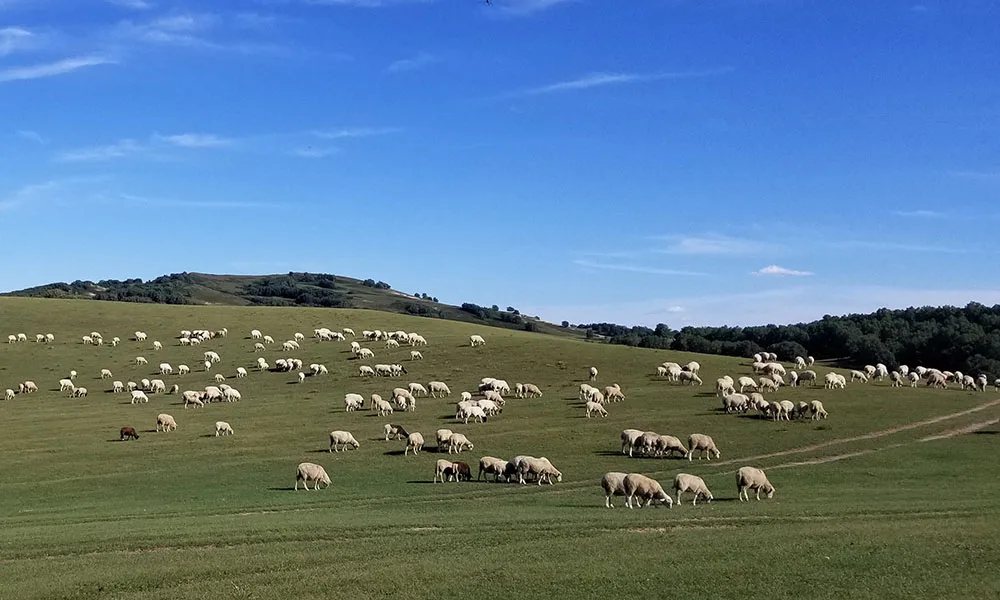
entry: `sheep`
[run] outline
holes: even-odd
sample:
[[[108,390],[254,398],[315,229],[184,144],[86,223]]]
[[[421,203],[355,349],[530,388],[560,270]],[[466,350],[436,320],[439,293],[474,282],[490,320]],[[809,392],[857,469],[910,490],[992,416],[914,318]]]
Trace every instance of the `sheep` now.
[[[430,393],[431,397],[438,397],[438,393],[442,396],[450,396],[451,392],[450,388],[443,382],[437,381],[431,381],[428,385],[428,389]]]
[[[175,419],[170,415],[166,413],[162,413],[157,416],[156,427],[157,432],[163,431],[164,432],[175,430],[177,426]]]
[[[418,432],[412,432],[407,437],[407,444],[404,450],[404,457],[411,449],[415,455],[423,448],[425,442],[423,436]]]
[[[776,413],[778,418],[780,419],[781,415],[784,415],[785,420],[790,420],[790,416],[795,412],[795,405],[790,401],[786,400],[782,400],[782,401],[774,403],[778,408]]]
[[[162,343],[158,341],[154,341],[153,344],[153,349],[154,351],[158,351],[162,349]]]
[[[137,356],[135,359],[135,365],[137,366],[144,365],[148,364],[148,363],[147,359],[141,356]]]
[[[458,433],[454,433],[449,437],[448,444],[448,453],[461,453],[463,449],[474,450],[474,445],[464,434]]]
[[[693,455],[696,450],[699,451],[699,460],[704,454],[710,461],[713,454],[717,459],[722,456],[711,437],[703,434],[695,433],[689,437],[687,457],[690,462],[693,458]]]
[[[724,377],[718,378],[716,382],[716,397],[722,397],[736,392],[732,378],[728,376]]]
[[[809,405],[809,411],[811,415],[811,420],[825,419],[829,416],[823,405],[821,401],[817,400],[812,400]]]
[[[422,396],[427,396],[428,392],[426,388],[420,383],[413,382],[413,383],[408,384],[408,389],[411,394],[415,396],[424,395]]]
[[[684,473],[678,473],[675,478],[673,488],[677,494],[677,504],[681,505],[681,494],[684,492],[691,492],[694,494],[693,505],[696,505],[699,496],[705,497],[709,503],[714,498],[712,494],[701,477]]]
[[[9,344],[13,344],[17,343],[17,339],[16,335],[8,335],[7,342]],[[85,345],[93,342],[89,340],[89,336],[83,336],[83,342]]]
[[[806,370],[799,373],[798,382],[809,382],[810,385],[813,385],[817,379],[817,375],[815,371],[811,370]]]
[[[738,497],[741,502],[749,501],[749,490],[756,490],[756,498],[759,502],[761,490],[765,492],[767,498],[772,498],[775,492],[775,488],[769,481],[765,473],[760,469],[754,467],[746,466],[740,468],[736,474],[736,480],[738,492]]]
[[[464,401],[471,401],[473,397],[471,393],[464,390],[461,394],[461,400]]]
[[[748,387],[755,390],[759,389],[757,382],[753,378],[745,376],[740,376],[737,381],[740,387],[739,390],[742,394]]]
[[[796,356],[793,361],[797,368],[803,369],[806,368],[807,364],[806,363],[806,359],[800,356]]]
[[[699,385],[703,385],[703,382],[697,374],[693,372],[689,371],[683,371],[678,375],[678,380],[686,385],[692,385],[696,383]]]
[[[13,389],[6,389],[4,393],[5,400],[14,400],[15,398],[15,393]]]
[[[471,406],[460,408],[456,414],[456,420],[464,421],[462,422],[467,425],[470,418],[474,419],[474,422],[484,422],[487,418],[485,411],[479,406]]]
[[[657,501],[668,506],[668,508],[672,508],[673,502],[672,498],[663,489],[660,483],[653,479],[641,474],[635,473],[631,473],[625,476],[623,483],[624,491],[626,498],[626,507],[633,509],[632,505],[633,499],[638,498],[638,507],[649,506],[653,501]],[[642,499],[646,499],[646,503],[642,504]]]
[[[744,394],[734,393],[725,395],[722,400],[722,407],[727,413],[736,412],[746,412],[750,405],[750,398]]]
[[[216,421],[215,425],[216,433],[216,437],[223,435],[233,435],[233,430],[229,423],[222,421]]]
[[[692,361],[685,365],[684,365],[683,369],[694,374],[698,374],[700,370],[700,365],[697,361]]]
[[[605,506],[608,508],[614,508],[612,501],[612,496],[626,496],[624,482],[627,474],[622,472],[607,472],[602,476],[601,485],[606,497]]]
[[[795,371],[789,371],[787,375],[789,379],[788,385],[794,387],[798,386],[799,377],[799,373]]]
[[[359,375],[362,377],[367,377],[365,376],[371,377],[375,376],[375,372],[373,368],[367,365],[363,365],[359,367]]]
[[[494,474],[494,481],[498,481],[504,476],[504,472],[507,461],[495,457],[485,456],[480,459],[477,481],[481,480],[485,473],[488,482],[488,474]]]
[[[75,386],[72,380],[68,379],[61,379],[59,382],[60,387],[59,391],[61,392],[69,390],[71,391],[75,389]]]
[[[488,390],[483,393],[484,399],[489,400],[501,406],[505,404],[505,402],[500,394],[492,390]]]
[[[470,346],[474,347],[478,346],[485,345],[486,341],[482,336],[478,335],[471,335],[469,339],[470,339]]]
[[[37,385],[32,381],[27,381],[27,380],[19,384],[19,392],[25,394],[30,394],[38,390]]]
[[[617,402],[625,400],[625,396],[621,390],[620,386],[616,382],[616,384],[610,386],[606,386],[605,391],[605,395],[608,401]]]
[[[182,396],[184,399],[184,408],[185,410],[190,403],[196,407],[204,407],[204,403],[201,398],[201,392],[188,390],[183,392]]]
[[[455,463],[444,459],[438,459],[436,462],[434,476],[432,483],[437,483],[439,479],[441,483],[454,479],[456,479],[456,470]]]
[[[76,387],[72,393],[72,397],[77,398],[86,397],[88,393],[87,388],[83,387]]]
[[[524,383],[523,386],[523,390],[522,397],[529,398],[540,397],[542,396],[542,392],[537,385],[530,383]]]
[[[385,343],[385,348],[388,349],[398,349],[400,346],[398,341],[394,339],[388,339]]]
[[[304,372],[299,371],[297,374],[298,383],[300,383],[300,384],[304,382],[306,378],[306,376]]]
[[[413,360],[422,360],[423,358],[422,353],[419,351],[415,350],[411,350],[410,353],[410,359]]]
[[[361,359],[371,359],[375,356],[373,351],[367,348],[361,348],[358,352],[358,357]]]
[[[643,435],[642,431],[635,429],[626,429],[622,431],[620,436],[622,444],[621,450],[623,455],[627,453],[632,457],[633,448],[636,441],[639,437]]]
[[[306,490],[310,490],[308,483],[311,481],[314,482],[313,490],[320,489],[320,483],[324,484],[324,488],[329,487],[331,483],[331,479],[324,468],[317,464],[309,462],[302,462],[297,466],[296,479],[294,489],[297,492],[299,483],[302,481]]]
[[[135,341],[145,341],[147,338],[147,334],[143,332],[139,331],[135,331],[134,334]]]
[[[409,436],[408,432],[400,425],[391,423],[389,423],[384,426],[385,437],[385,441],[389,441],[391,439],[396,439],[405,438]]]
[[[354,411],[363,408],[364,402],[364,397],[359,394],[353,393],[346,393],[344,399],[345,411],[348,412]]]
[[[541,485],[543,481],[553,485],[552,478],[555,477],[557,481],[562,482],[562,473],[555,468],[549,460],[545,457],[536,458],[532,457],[524,457],[518,464],[517,470],[520,484],[526,484],[525,475],[534,475],[538,485]]]
[[[330,431],[329,438],[330,445],[328,451],[331,452],[335,451],[340,452],[340,446],[343,445],[345,452],[349,446],[357,449],[359,448],[359,444],[355,438],[350,432],[340,430]]]
[[[202,400],[213,401],[221,401],[223,398],[223,394],[221,389],[215,386],[206,386],[205,391],[201,395]]]
[[[154,379],[149,382],[148,389],[151,393],[162,393],[166,391],[166,387],[164,382],[159,379]]]
[[[452,430],[444,428],[436,430],[436,437],[437,447],[439,452],[449,445],[450,439],[454,432]]]
[[[592,381],[596,381],[598,376],[598,372],[597,368],[593,366],[589,368],[589,380]]]
[[[495,402],[491,400],[484,399],[478,402],[478,407],[482,409],[487,416],[493,416],[502,412],[502,407]]]
[[[148,403],[149,400],[145,393],[141,390],[135,390],[131,392],[131,404],[135,404],[140,402],[144,402]]]
[[[759,389],[762,391],[774,392],[778,391],[779,387],[777,383],[772,379],[768,377],[760,377],[758,379]]]
[[[263,342],[266,344],[270,345],[275,343],[275,341],[273,337],[269,335],[265,335],[264,337],[263,335]]]
[[[120,441],[125,441],[130,439],[134,440],[138,440],[139,436],[135,429],[129,426],[121,427],[120,434]]]
[[[588,401],[585,406],[586,410],[586,414],[587,418],[591,418],[592,413],[596,412],[598,414],[603,417],[607,417],[608,413],[600,403],[592,401]]]
[[[907,377],[910,383],[910,387],[916,387],[920,379],[920,375],[915,371],[911,371]]]
[[[895,370],[890,373],[891,387],[902,387],[904,379],[902,375],[897,371]]]
[[[382,400],[375,401],[374,408],[376,409],[379,416],[384,416],[389,415],[393,413],[393,409],[390,403],[386,401]]]
[[[241,400],[241,393],[237,390],[228,386],[223,392],[224,399],[228,402],[237,402]]]

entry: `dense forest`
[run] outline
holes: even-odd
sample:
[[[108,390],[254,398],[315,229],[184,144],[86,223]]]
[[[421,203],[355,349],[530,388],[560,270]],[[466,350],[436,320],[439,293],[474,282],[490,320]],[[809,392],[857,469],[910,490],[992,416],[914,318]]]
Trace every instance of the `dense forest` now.
[[[873,313],[831,316],[809,323],[744,327],[685,327],[678,332],[661,323],[654,329],[646,327],[632,327],[603,323],[578,326],[592,332],[588,337],[602,336],[611,343],[633,346],[748,357],[759,351],[774,351],[784,360],[810,355],[819,360],[831,360],[848,367],[882,362],[892,369],[901,364],[926,366],[1000,377],[1000,305],[988,307],[978,303],[971,303],[964,307],[928,307],[899,310],[881,309]]]

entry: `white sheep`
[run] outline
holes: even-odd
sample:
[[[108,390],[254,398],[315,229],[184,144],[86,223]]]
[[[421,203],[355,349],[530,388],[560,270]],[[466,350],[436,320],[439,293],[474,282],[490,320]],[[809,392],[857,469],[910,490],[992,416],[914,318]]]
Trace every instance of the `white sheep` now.
[[[456,414],[456,420],[461,420],[464,424],[468,424],[469,418],[474,419],[474,422],[483,422],[488,418],[482,407],[478,406],[461,407]]]
[[[100,377],[102,380],[110,378],[114,378],[112,372],[108,369],[105,368],[100,370]]]
[[[739,385],[739,389],[740,393],[744,393],[747,388],[751,388],[755,390],[759,389],[757,383],[752,377],[742,376],[738,378],[737,382]]]
[[[675,478],[673,487],[677,494],[677,504],[681,505],[681,494],[685,492],[691,492],[694,494],[693,505],[696,505],[699,496],[705,497],[709,503],[713,498],[712,494],[701,477],[684,473],[678,473]]]
[[[817,400],[810,401],[809,409],[811,416],[811,420],[823,419],[827,418],[828,414],[823,405],[821,401]]]
[[[671,456],[675,452],[679,453],[682,458],[687,455],[687,450],[681,441],[677,437],[668,435],[658,435],[654,443],[655,452],[659,456]]]
[[[638,439],[643,435],[643,431],[635,429],[626,429],[621,432],[622,449],[621,447],[622,454],[626,454],[626,450],[630,457],[633,453],[633,448],[636,441]]]
[[[704,434],[694,433],[689,436],[687,457],[689,461],[693,459],[693,455],[695,451],[699,451],[699,460],[704,454],[710,461],[713,454],[717,459],[721,457],[721,453],[717,448],[712,438]]]
[[[236,377],[239,378],[244,378],[248,376],[248,374],[247,370],[243,367],[237,367],[236,372]]]
[[[276,343],[273,337],[269,335],[265,335],[264,337],[263,335],[263,342],[268,345]]]
[[[5,400],[14,400],[15,398],[15,393],[13,389],[6,389],[5,392]]]
[[[148,403],[149,400],[145,393],[141,390],[135,390],[131,392],[131,404],[135,404],[139,402],[144,402]]]
[[[449,437],[448,444],[448,453],[450,454],[454,452],[461,453],[464,449],[473,450],[475,445],[463,434],[459,433],[454,433]]]
[[[505,473],[507,461],[496,457],[489,456],[485,456],[480,459],[479,470],[477,477],[478,482],[485,474],[487,482],[489,473],[494,475],[494,481],[499,481],[505,477]]]
[[[162,349],[162,343],[158,341],[154,341],[153,344],[153,349],[154,351],[158,351]]]
[[[746,466],[740,468],[736,474],[739,501],[743,502],[749,500],[749,490],[756,490],[756,498],[759,502],[761,490],[765,492],[767,498],[772,498],[775,492],[775,488],[769,481],[765,473],[760,469],[754,467]]]
[[[625,478],[623,483],[626,499],[626,506],[631,509],[633,500],[638,498],[639,507],[648,506],[655,501],[665,504],[670,508],[673,504],[672,498],[663,489],[660,483],[653,479],[641,474],[635,473],[630,473]],[[641,502],[645,499],[645,505]]]
[[[216,421],[215,425],[216,431],[216,436],[225,435],[233,435],[233,430],[229,423],[222,421]]]
[[[598,376],[598,370],[597,368],[593,366],[589,368],[589,380],[592,381],[596,381]]]
[[[523,485],[526,484],[525,475],[533,475],[539,486],[544,482],[553,485],[552,479],[554,478],[558,481],[562,482],[562,473],[552,465],[552,463],[545,457],[533,458],[535,457],[523,457],[517,464],[517,470],[519,477],[519,483]]]
[[[607,508],[614,508],[612,501],[612,496],[626,496],[624,482],[627,474],[622,472],[606,472],[602,478],[601,485],[605,493],[606,499],[605,504]]]
[[[681,382],[686,385],[694,385],[695,383],[698,385],[703,385],[703,382],[699,376],[695,372],[687,371],[682,371],[678,376],[677,380]]]
[[[162,413],[157,416],[156,427],[157,432],[163,431],[164,432],[175,430],[177,426],[175,419],[170,415],[166,413]]]
[[[256,329],[255,329],[251,331],[251,338],[256,340],[257,339],[262,339],[262,332]]]
[[[422,353],[419,351],[415,350],[411,350],[410,353],[410,359],[413,360],[422,360],[423,358]]]
[[[428,383],[428,389],[431,397],[447,396],[451,396],[451,390],[444,382],[438,381],[432,381]]]
[[[458,480],[457,475],[457,468],[454,462],[443,459],[436,460],[434,476],[432,483],[436,483],[440,480],[441,483],[452,480]]]
[[[135,341],[145,341],[147,338],[147,334],[143,332],[139,331],[134,332]]]
[[[529,398],[540,397],[542,396],[542,392],[538,386],[534,384],[530,383],[523,384],[523,388],[522,397]]]
[[[304,372],[299,371],[297,374],[297,379],[300,384],[304,382],[306,378],[306,376]]]
[[[226,387],[223,391],[222,389],[224,399],[228,402],[239,402],[241,399],[241,393],[234,388]]]
[[[304,462],[297,466],[296,480],[294,489],[296,492],[300,481],[304,482],[305,489],[310,491],[309,484],[310,481],[314,482],[313,490],[319,489],[321,483],[326,487],[330,486],[331,480],[325,469],[321,466],[314,463]]]
[[[478,335],[470,335],[470,346],[474,347],[478,346],[485,345],[486,341],[482,336]]]
[[[60,388],[59,392],[67,391],[71,391],[75,389],[75,386],[72,380],[68,379],[61,379],[59,382]]]
[[[148,363],[147,359],[141,356],[137,356],[135,359],[135,364],[136,366],[149,364]]]
[[[404,455],[405,457],[411,449],[416,455],[423,447],[425,442],[423,436],[418,432],[412,432],[407,437],[407,444],[404,450]]]
[[[588,401],[585,406],[586,410],[586,414],[587,418],[591,418],[592,414],[596,412],[599,415],[603,417],[607,417],[608,413],[604,407],[600,403],[593,401]]]
[[[393,409],[390,403],[386,401],[382,400],[376,400],[373,407],[377,410],[377,414],[381,416],[389,415],[393,413]]]
[[[375,371],[371,366],[365,365],[359,366],[359,375],[362,377],[370,376],[375,376]]]
[[[330,431],[329,438],[330,446],[328,452],[340,452],[340,446],[343,445],[345,452],[348,447],[359,448],[359,444],[355,438],[350,432],[340,430]]]
[[[83,387],[76,387],[72,393],[72,397],[77,398],[86,397],[88,393],[87,388]]]
[[[185,410],[189,404],[193,404],[196,408],[199,407],[204,407],[204,403],[201,398],[201,392],[188,390],[188,391],[183,392],[184,404]]]
[[[112,392],[115,393],[120,393],[124,391],[124,385],[121,381],[117,380],[112,383],[113,387]]]

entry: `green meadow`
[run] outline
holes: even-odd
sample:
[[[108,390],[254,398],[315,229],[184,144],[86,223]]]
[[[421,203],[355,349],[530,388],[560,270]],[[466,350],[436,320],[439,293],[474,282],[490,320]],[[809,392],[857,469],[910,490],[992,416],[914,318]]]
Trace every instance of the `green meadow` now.
[[[713,385],[717,376],[750,374],[749,360],[597,344],[575,339],[365,310],[172,306],[69,300],[1,298],[0,337],[24,332],[28,343],[0,344],[0,391],[31,379],[40,390],[0,404],[0,599],[335,598],[692,598],[985,598],[1000,595],[999,394],[849,383],[846,390],[783,388],[768,399],[824,402],[829,419],[780,421],[723,413]],[[384,442],[383,425],[390,421],[422,433],[432,447],[435,431],[443,426],[466,434],[476,446],[459,457],[477,470],[480,456],[546,455],[563,473],[563,482],[550,486],[473,482],[432,484],[435,449],[403,457],[404,441]],[[716,497],[713,502],[628,510],[620,498],[607,510],[599,479],[607,471],[642,472],[669,487],[676,472],[702,475]],[[190,365],[192,373],[162,377],[168,386],[201,390],[222,372],[243,400],[185,409],[180,395],[151,394],[149,403],[133,405],[98,375],[106,367],[122,382],[157,377],[160,362]],[[697,432],[712,435],[723,455],[719,461],[627,457],[620,454],[620,432],[629,427],[681,437]],[[502,414],[481,424],[455,423],[454,402],[486,376],[537,384],[545,394],[537,399],[509,398]],[[415,411],[380,418],[370,410],[344,412],[344,393],[390,396],[393,387],[444,380],[454,393],[449,399],[418,398]],[[619,382],[627,400],[608,405],[609,417],[587,419],[577,395],[591,365],[600,369],[599,386]],[[737,502],[734,471],[745,464],[764,468],[778,491],[771,500]],[[395,350],[360,338],[365,329],[416,331],[428,340],[421,361],[410,361],[408,345]],[[257,356],[326,364],[330,373],[299,383],[295,373],[257,372]],[[675,385],[655,377],[655,367],[666,360],[701,362],[702,387]],[[353,328],[375,360],[356,361],[347,342],[318,342],[311,334],[316,327]],[[321,463],[332,477],[332,486],[320,491],[292,491],[297,463]],[[225,328],[230,334],[193,347],[178,345],[180,330]],[[402,363],[409,373],[399,378],[360,378],[358,365]],[[328,453],[328,433],[336,428],[351,431],[360,442],[359,450]],[[90,394],[79,399],[57,389],[71,369]],[[83,345],[80,337],[92,331],[123,339],[118,347]],[[255,354],[250,329],[272,336],[279,343]],[[279,344],[299,331],[307,336],[299,351],[282,352]],[[156,415],[173,414],[179,429],[156,434]],[[217,351],[223,360],[206,373],[202,352]],[[236,435],[215,437],[216,420],[229,421]],[[140,440],[119,442],[120,427],[135,426]],[[34,343],[36,333],[54,333],[54,344]],[[469,348],[470,334],[483,335],[486,346]],[[137,329],[149,334],[145,343],[132,340]],[[235,379],[238,366],[248,368],[249,378]]]

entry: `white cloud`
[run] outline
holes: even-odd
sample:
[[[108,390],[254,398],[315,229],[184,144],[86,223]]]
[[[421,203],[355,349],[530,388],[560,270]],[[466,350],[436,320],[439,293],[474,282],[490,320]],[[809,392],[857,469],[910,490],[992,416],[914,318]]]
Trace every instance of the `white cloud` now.
[[[158,134],[154,134],[155,139],[166,143],[185,148],[203,148],[227,146],[232,145],[233,141],[229,139],[223,138],[212,134],[192,133],[186,133],[176,135],[162,136]]]
[[[106,0],[107,3],[121,7],[136,10],[148,10],[154,7],[151,3],[145,0]]]
[[[34,131],[28,130],[19,130],[15,132],[15,135],[22,139],[34,142],[40,144],[45,144],[46,142],[42,136],[38,133]]]
[[[413,56],[392,62],[386,69],[386,73],[395,73],[418,70],[426,67],[438,61],[434,55],[424,52],[420,52]]]
[[[65,74],[81,69],[89,67],[114,63],[115,61],[107,57],[95,56],[83,56],[79,57],[69,58],[50,63],[8,68],[0,71],[0,82],[37,79]]]
[[[303,158],[323,158],[339,152],[339,148],[315,148],[311,146],[303,148],[297,148],[291,151],[293,155]]]
[[[235,201],[223,200],[183,200],[167,198],[154,198],[128,194],[119,194],[119,198],[134,204],[163,208],[189,208],[212,209],[251,208],[273,209],[278,208],[290,208],[288,204],[261,202]]]
[[[654,249],[658,253],[686,255],[740,255],[757,254],[777,250],[774,245],[753,240],[711,234],[699,236],[664,236],[653,239],[668,241],[667,247]]]
[[[917,252],[948,253],[954,254],[967,253],[966,249],[929,245],[876,241],[854,240],[844,240],[846,241],[831,242],[824,245],[831,248],[888,251]]]
[[[776,265],[769,265],[754,272],[755,275],[780,276],[809,276],[813,275],[813,272],[793,270]]]
[[[0,57],[26,48],[30,46],[32,41],[35,36],[31,31],[20,27],[5,27],[0,29]]]
[[[894,211],[894,215],[902,217],[919,218],[938,219],[947,218],[947,215],[943,213],[935,211],[922,209],[916,210],[906,210]]]
[[[353,128],[347,128],[324,131],[314,131],[313,135],[326,139],[359,138],[392,134],[401,131],[397,128],[387,127],[376,128],[368,127],[355,127]]]
[[[604,263],[581,259],[573,260],[573,264],[581,267],[593,269],[622,271],[626,272],[646,274],[684,276],[704,276],[708,275],[704,273],[645,266],[616,263]]]
[[[598,72],[585,75],[576,79],[558,82],[538,87],[525,89],[508,95],[520,96],[529,95],[538,95],[571,91],[583,90],[600,87],[647,82],[660,80],[702,77],[723,72],[720,70],[712,70],[708,71],[696,71],[657,73],[614,73]]]
[[[64,152],[57,156],[57,160],[68,162],[95,162],[127,157],[143,153],[146,148],[132,139],[124,139],[108,145],[77,149]]]
[[[492,0],[491,4],[502,14],[513,16],[528,16],[561,5],[574,1],[575,0]]]
[[[42,183],[25,185],[4,196],[0,196],[0,212],[10,210],[48,198],[54,192],[58,190],[62,187],[62,183],[55,181],[50,181]]]

